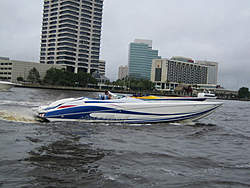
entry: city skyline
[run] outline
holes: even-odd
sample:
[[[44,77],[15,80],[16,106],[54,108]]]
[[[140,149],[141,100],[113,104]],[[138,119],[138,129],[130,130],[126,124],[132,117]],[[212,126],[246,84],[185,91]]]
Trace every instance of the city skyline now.
[[[170,58],[173,56],[182,56],[191,58],[195,60],[219,62],[218,83],[228,89],[238,90],[241,86],[250,87],[249,68],[247,55],[250,44],[250,23],[249,25],[250,15],[248,9],[250,1],[246,0],[237,1],[231,0],[208,1],[208,0],[197,1],[193,0],[182,1],[158,0],[157,4],[152,0],[137,1],[129,0],[125,1],[117,0],[105,0],[104,5],[101,46],[101,55],[100,59],[106,60],[106,76],[112,80],[117,79],[117,73],[119,65],[126,65],[128,60],[128,46],[135,38],[148,39],[153,41],[154,49],[159,50],[159,55],[165,58]],[[43,1],[30,1],[26,0],[20,1],[9,0],[1,2],[0,13],[0,22],[1,26],[0,37],[1,43],[0,52],[0,56],[9,57],[12,59],[39,62],[42,17]]]

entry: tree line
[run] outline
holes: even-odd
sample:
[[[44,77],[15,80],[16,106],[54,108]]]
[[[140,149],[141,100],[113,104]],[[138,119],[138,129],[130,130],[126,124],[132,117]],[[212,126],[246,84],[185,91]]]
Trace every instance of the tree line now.
[[[117,79],[117,80],[107,84],[112,85],[116,85],[120,86],[124,88],[124,87],[130,90],[137,91],[149,91],[154,89],[154,83],[151,81],[145,78],[143,78],[137,79],[132,76],[127,76],[121,79]]]
[[[38,83],[42,85],[66,86],[74,86],[85,87],[88,85],[86,84],[91,84],[95,86],[97,86],[97,79],[93,78],[91,74],[83,72],[74,73],[66,71],[63,67],[63,69],[50,68],[50,69],[46,71],[46,76],[42,79],[40,79],[40,75],[37,69],[35,67],[29,71],[27,79],[34,84],[34,83]],[[143,78],[137,79],[131,76],[127,76],[125,77],[112,82],[109,81],[104,84],[114,86],[120,86],[123,90],[144,91],[149,91],[154,89],[154,84],[150,80]],[[23,81],[23,77],[18,77],[17,80],[19,81]]]
[[[89,84],[97,85],[97,80],[91,76],[91,74],[83,72],[74,73],[66,71],[63,67],[63,69],[59,69],[53,68],[53,67],[46,71],[46,74],[44,78],[42,79],[40,79],[40,75],[37,69],[34,66],[34,68],[30,70],[27,77],[28,81],[32,82],[34,85],[34,83],[38,83],[42,85],[64,86],[70,86],[74,87],[77,86],[82,87],[86,87],[88,83]],[[19,81],[23,81],[23,79],[22,77],[18,77],[17,80]]]
[[[98,85],[97,81],[91,74],[83,72],[74,73],[66,71],[66,69],[65,68],[61,69],[51,68],[47,70],[44,79],[40,80],[40,75],[36,68],[35,67],[29,71],[27,79],[34,84],[34,83],[38,83],[42,85],[66,86],[71,86],[73,87],[77,86],[82,87],[86,87],[88,83],[96,86]],[[131,76],[127,76],[125,77],[112,82],[106,82],[106,85],[112,85],[121,86],[121,88],[134,91],[149,91],[154,89],[154,83],[147,79],[143,78],[137,79]],[[249,88],[245,87],[241,87],[238,91],[238,98],[249,98],[250,95]],[[23,77],[18,77],[17,80],[19,81],[23,81]]]

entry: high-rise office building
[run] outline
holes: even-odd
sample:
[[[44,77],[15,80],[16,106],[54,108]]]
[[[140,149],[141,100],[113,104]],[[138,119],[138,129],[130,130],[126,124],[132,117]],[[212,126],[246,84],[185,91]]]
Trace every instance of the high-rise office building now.
[[[129,70],[129,76],[132,76],[136,78],[143,78],[150,79],[151,77],[151,72],[152,60],[155,59],[159,59],[162,57],[158,56],[158,50],[153,50],[152,47],[152,40],[136,39],[135,40],[135,41],[129,44],[129,58],[128,62]]]
[[[124,65],[126,66],[120,66],[118,72],[118,79],[121,79],[127,76],[128,74],[128,65]]]
[[[67,70],[76,73],[80,71],[91,73],[99,69],[99,58],[100,50],[101,30],[102,22],[103,0],[44,0],[44,5],[42,27],[42,29],[40,59],[40,63],[63,65],[67,67]]]
[[[207,67],[208,67],[208,71],[207,82],[209,84],[213,84],[217,85],[218,69],[218,62],[204,61],[196,61],[194,62],[200,65],[203,65]]]
[[[106,70],[105,72],[106,66],[106,61],[102,60],[100,60],[99,63],[99,70],[100,74],[105,75],[105,74]]]

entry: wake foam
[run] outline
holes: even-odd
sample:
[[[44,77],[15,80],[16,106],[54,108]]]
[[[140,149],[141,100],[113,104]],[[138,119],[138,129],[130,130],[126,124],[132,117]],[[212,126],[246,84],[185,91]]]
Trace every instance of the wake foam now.
[[[20,113],[14,112],[9,112],[5,110],[1,111],[0,112],[0,118],[1,120],[10,121],[21,122],[28,123],[32,123],[36,122],[35,118],[34,116],[26,115]]]

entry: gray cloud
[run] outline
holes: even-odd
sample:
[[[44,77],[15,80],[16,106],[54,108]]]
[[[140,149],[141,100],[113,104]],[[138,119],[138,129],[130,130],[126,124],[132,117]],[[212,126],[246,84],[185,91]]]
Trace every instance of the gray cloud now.
[[[218,83],[229,89],[237,89],[243,86],[250,88],[249,64],[248,59],[250,44],[250,0],[241,0],[237,1],[233,0],[161,0],[105,0],[101,47],[101,59],[107,60],[107,76],[113,80],[117,79],[118,66],[127,64],[128,58],[128,44],[137,38],[153,40],[153,48],[159,50],[159,54],[163,57],[169,58],[177,55],[189,57],[195,60],[205,60],[219,62],[219,76]],[[38,62],[39,56],[41,29],[41,25],[43,2],[39,1],[21,0],[23,1],[11,0],[6,1],[2,0],[0,8],[0,23],[1,27],[0,34],[0,56],[7,56],[13,59],[18,59]]]
[[[34,61],[38,62],[39,58],[40,43],[41,29],[41,21],[43,5],[43,2],[35,1],[24,0],[20,1],[12,0],[2,1],[0,8],[0,23],[1,27],[0,34],[0,39],[1,43],[0,48],[0,56],[9,57],[12,59]]]

